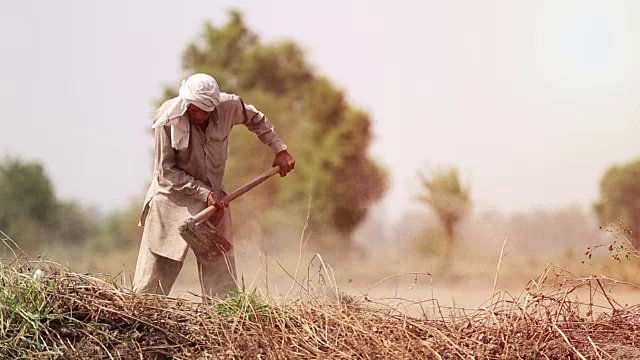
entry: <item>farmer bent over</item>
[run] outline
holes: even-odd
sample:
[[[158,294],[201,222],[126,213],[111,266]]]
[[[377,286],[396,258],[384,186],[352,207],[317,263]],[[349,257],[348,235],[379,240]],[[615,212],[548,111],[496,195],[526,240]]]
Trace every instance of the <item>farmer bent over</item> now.
[[[280,166],[280,175],[284,176],[294,168],[295,162],[284,143],[276,134],[272,125],[266,117],[252,106],[244,103],[239,96],[220,92],[217,82],[210,75],[196,74],[182,81],[178,96],[163,103],[154,115],[155,143],[155,155],[152,181],[144,202],[140,223],[144,228],[134,278],[134,289],[139,292],[163,294],[168,295],[181,269],[189,247],[179,234],[179,224],[209,206],[214,206],[225,211],[216,227],[227,240],[233,241],[231,214],[228,205],[219,201],[227,194],[222,182],[227,158],[228,137],[232,126],[243,124],[276,154],[273,166]],[[202,293],[209,296],[222,296],[225,291],[237,289],[235,261],[232,250],[208,262],[197,259],[198,272]]]

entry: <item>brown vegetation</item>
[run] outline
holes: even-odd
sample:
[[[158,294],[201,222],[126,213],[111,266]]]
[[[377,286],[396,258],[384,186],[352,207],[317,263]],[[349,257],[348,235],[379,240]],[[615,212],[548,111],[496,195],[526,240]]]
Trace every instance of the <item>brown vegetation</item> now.
[[[640,287],[601,276],[579,277],[551,264],[517,296],[494,290],[491,300],[474,310],[439,306],[436,299],[413,301],[398,299],[376,300],[366,294],[356,297],[339,292],[318,291],[326,284],[333,285],[332,275],[320,260],[319,271],[308,270],[301,281],[294,275],[290,291],[284,296],[261,296],[254,290],[242,289],[223,300],[213,299],[208,303],[151,295],[136,294],[121,285],[123,279],[72,273],[52,263],[35,263],[18,257],[2,264],[0,298],[3,325],[0,329],[0,356],[6,357],[53,358],[85,358],[92,357],[122,359],[157,358],[191,359],[196,358],[273,358],[450,359],[459,358],[494,359],[505,358],[524,359],[547,358],[594,359],[639,357],[640,305],[619,303],[611,294],[612,287],[629,287],[637,291]],[[419,307],[421,316],[409,316],[405,310],[407,306]],[[44,278],[32,277],[37,268],[44,271]]]

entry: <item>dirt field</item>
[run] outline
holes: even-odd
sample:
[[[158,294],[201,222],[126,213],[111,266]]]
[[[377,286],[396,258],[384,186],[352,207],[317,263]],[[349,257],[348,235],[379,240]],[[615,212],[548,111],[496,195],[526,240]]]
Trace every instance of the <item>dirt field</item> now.
[[[496,259],[460,256],[448,263],[396,256],[390,252],[354,261],[321,261],[315,254],[281,254],[264,258],[256,249],[240,247],[237,254],[239,277],[246,290],[206,305],[199,302],[194,257],[190,255],[170,297],[134,294],[126,288],[133,269],[122,269],[116,277],[73,273],[57,265],[46,268],[42,280],[34,280],[30,263],[10,261],[0,274],[5,285],[0,292],[0,303],[12,304],[0,308],[1,317],[11,319],[0,328],[0,358],[61,356],[71,359],[94,356],[104,358],[162,358],[167,355],[176,358],[394,358],[475,358],[480,359],[529,358],[640,358],[636,334],[640,329],[640,291],[603,275],[592,276],[596,266],[571,259],[567,268],[536,260],[511,256],[495,267]],[[97,261],[108,274],[118,273],[116,264],[136,259],[132,251],[88,260]]]
[[[298,288],[292,278],[298,268],[298,283],[305,283],[326,294],[335,294],[337,288],[338,292],[392,306],[400,305],[411,316],[421,316],[425,310],[440,307],[451,310],[474,309],[488,305],[497,298],[517,298],[526,294],[526,286],[543,272],[548,263],[541,259],[526,262],[516,258],[503,260],[496,280],[497,262],[487,258],[485,262],[466,262],[467,267],[458,264],[456,273],[429,275],[428,267],[408,260],[403,263],[390,262],[383,266],[375,266],[378,258],[370,259],[366,262],[343,263],[332,266],[322,263],[312,254],[305,254],[301,257],[294,253],[287,255],[275,256],[265,260],[258,255],[256,249],[240,248],[237,257],[239,281],[244,277],[246,288],[256,288],[265,295],[283,298],[293,288]],[[171,295],[181,298],[195,299],[199,291],[196,275],[194,258],[190,253]],[[608,295],[622,306],[640,304],[640,288],[620,284],[606,289]],[[567,271],[567,275],[577,272],[574,278],[588,277],[583,274],[600,275],[602,269],[573,259],[566,267],[554,271]],[[576,300],[605,306],[609,306],[607,298],[600,295],[590,296],[590,291],[587,287],[569,292]]]

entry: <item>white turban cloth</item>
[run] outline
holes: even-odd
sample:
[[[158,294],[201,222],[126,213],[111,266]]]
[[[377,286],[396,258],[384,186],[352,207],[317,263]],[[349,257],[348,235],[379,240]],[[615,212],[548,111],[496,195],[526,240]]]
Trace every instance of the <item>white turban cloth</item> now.
[[[195,74],[182,81],[178,96],[169,100],[159,109],[155,113],[152,128],[156,128],[167,125],[171,125],[171,139],[172,147],[177,150],[183,150],[187,148],[189,143],[190,127],[189,120],[183,116],[187,110],[188,105],[192,104],[205,111],[211,112],[219,104],[220,92],[218,84],[213,77],[205,74]]]

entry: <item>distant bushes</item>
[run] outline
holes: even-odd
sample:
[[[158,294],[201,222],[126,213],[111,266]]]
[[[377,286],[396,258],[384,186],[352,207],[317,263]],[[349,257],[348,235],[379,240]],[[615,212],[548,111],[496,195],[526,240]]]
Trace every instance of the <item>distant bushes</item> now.
[[[47,248],[69,245],[78,246],[90,246],[97,250],[106,250],[135,244],[140,239],[141,231],[137,226],[138,213],[141,208],[141,202],[134,201],[124,209],[115,211],[105,215],[76,202],[58,199],[52,184],[42,164],[37,161],[25,161],[15,157],[7,157],[0,162],[0,230],[14,240],[20,248],[30,253],[38,253]]]

